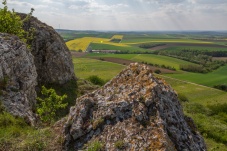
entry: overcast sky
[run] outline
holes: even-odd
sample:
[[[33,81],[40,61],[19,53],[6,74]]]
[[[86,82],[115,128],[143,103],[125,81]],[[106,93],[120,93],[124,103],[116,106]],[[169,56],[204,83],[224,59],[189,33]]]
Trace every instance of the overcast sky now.
[[[151,31],[160,30],[227,30],[227,0],[8,0],[8,5],[10,9],[14,8],[16,11],[21,12],[28,13],[32,7],[36,10],[33,15],[42,21],[56,28],[80,30],[125,30],[129,31],[136,30],[153,30]]]

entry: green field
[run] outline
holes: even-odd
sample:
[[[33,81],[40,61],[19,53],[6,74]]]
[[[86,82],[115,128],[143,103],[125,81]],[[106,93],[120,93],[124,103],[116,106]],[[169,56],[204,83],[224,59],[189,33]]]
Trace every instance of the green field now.
[[[143,43],[151,42],[158,43],[196,43],[209,44],[214,42],[208,42],[199,40],[187,39],[179,39],[171,38],[173,39],[169,38],[163,39],[158,39],[154,38],[156,39],[146,38],[137,38],[139,39],[135,38],[127,39],[124,38],[122,41],[122,43],[132,44]]]
[[[91,43],[90,46],[91,46],[93,50],[120,50],[124,51],[137,52],[143,52],[147,51],[146,49],[142,49],[142,48],[135,47],[128,45],[129,46],[124,46],[124,47],[111,44],[106,44],[102,43],[104,44],[96,43]]]
[[[125,66],[113,63],[102,61],[94,59],[82,58],[74,58],[73,61],[74,65],[74,69],[77,77],[85,79],[89,77],[89,76],[96,75],[103,78],[105,80],[109,80],[111,79],[121,71],[124,67]]]
[[[224,66],[212,72],[204,74],[196,73],[186,72],[179,74],[172,74],[167,76],[169,76],[178,79],[185,80],[187,81],[196,83],[208,86],[212,86],[220,84],[227,84],[227,66]]]
[[[189,102],[181,102],[183,106],[184,112],[188,116],[192,117],[195,123],[205,139],[209,151],[215,150],[220,151],[226,150],[226,146],[223,144],[227,139],[227,125],[225,122],[226,118],[220,118],[219,115],[209,114],[213,111],[207,107],[214,105],[221,106],[226,104],[227,93],[219,90],[204,86],[192,83],[161,75],[155,75],[160,76],[175,89],[178,94],[182,94],[188,98]],[[124,66],[92,59],[86,58],[75,58],[73,60],[77,77],[82,78],[86,78],[92,75],[97,75],[103,79],[110,79],[117,75],[124,68]],[[109,57],[117,56],[118,58],[131,59],[135,58],[139,55],[132,54],[130,55],[116,55],[112,54],[102,55],[99,54],[99,56],[104,56]],[[97,54],[92,56],[98,56]]]
[[[226,109],[226,105],[227,93],[219,90],[191,83],[163,76],[160,76],[165,79],[165,81],[171,85],[178,94],[182,94],[186,96],[187,97],[189,101],[187,102],[181,102],[183,106],[184,112],[188,116],[192,117],[196,125],[200,131],[203,135],[207,144],[208,150],[213,151],[213,150],[222,151],[226,150],[227,148],[224,144],[219,142],[221,142],[224,140],[225,143],[227,140],[227,135],[226,112],[224,114],[223,111],[218,112],[212,111],[213,110],[207,107],[210,106],[217,106],[219,108],[225,107],[223,108]],[[215,137],[216,141],[213,141]],[[216,114],[220,114],[221,115],[216,115]]]
[[[151,54],[140,54],[136,56],[132,59],[131,60],[139,62],[145,62],[155,64],[163,65],[173,67],[178,70],[179,70],[180,65],[185,65],[194,64],[183,60],[178,59],[166,56],[157,55]]]
[[[119,58],[139,62],[169,66],[177,69],[176,73],[161,75],[154,75],[161,77],[174,88],[179,95],[180,99],[183,95],[187,101],[181,101],[185,115],[192,117],[201,134],[203,135],[209,151],[222,151],[227,150],[227,101],[227,93],[223,91],[212,88],[214,85],[223,84],[227,85],[227,65],[219,68],[211,72],[204,74],[190,72],[186,72],[179,69],[180,65],[198,65],[193,63],[171,57],[152,54],[138,54],[141,52],[153,52],[151,50],[139,48],[140,43],[145,43],[160,44],[164,43],[173,45],[162,50],[178,51],[185,49],[204,51],[227,51],[227,48],[220,46],[216,46],[213,44],[222,44],[226,41],[220,42],[213,40],[209,41],[205,39],[210,37],[208,33],[207,35],[193,34],[171,33],[167,34],[161,33],[157,34],[145,33],[136,34],[128,33],[116,33],[113,35],[123,35],[124,37],[121,43],[125,46],[117,45],[113,45],[107,41],[102,43],[94,42],[90,45],[92,49],[117,50],[127,51],[127,53],[137,53],[135,54],[112,54],[90,53],[85,56],[87,58],[77,58],[73,59],[75,66],[75,72],[77,77],[85,79],[92,75],[96,75],[105,80],[109,80],[118,74],[124,67],[124,66],[118,64],[92,59],[92,57],[99,58],[111,57],[112,58]],[[217,39],[222,36],[211,35]],[[197,40],[194,38],[201,38],[201,40]],[[178,46],[177,44],[183,44]]]
[[[175,51],[187,49],[193,50],[208,51],[227,51],[227,46],[226,48],[218,47],[208,47],[207,45],[205,46],[175,46],[162,49],[165,50],[171,50],[169,51],[175,50]]]
[[[195,64],[193,63],[178,59],[166,56],[157,55],[151,54],[90,54],[86,56],[88,56],[93,57],[91,56],[98,57],[109,57],[125,59],[130,60],[137,62],[145,62],[155,64],[163,65],[173,67],[179,70],[179,66],[182,64],[183,65]]]
[[[87,57],[108,57],[119,58],[123,59],[130,60],[137,56],[139,54],[110,54],[104,53],[106,54],[102,53],[104,54],[100,53],[90,53],[85,56]]]

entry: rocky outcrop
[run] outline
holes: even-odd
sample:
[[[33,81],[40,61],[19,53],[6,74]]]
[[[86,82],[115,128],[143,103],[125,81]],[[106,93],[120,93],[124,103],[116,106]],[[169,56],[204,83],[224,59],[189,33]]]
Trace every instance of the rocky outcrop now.
[[[29,29],[33,28],[35,29],[34,34],[34,38],[28,42],[31,44],[32,53],[34,57],[36,69],[38,74],[38,83],[57,83],[62,84],[72,79],[75,79],[74,71],[74,67],[72,61],[71,55],[65,43],[58,33],[51,27],[40,21],[36,18],[32,16],[29,20],[24,23],[24,27],[23,27],[25,30],[30,32]],[[27,15],[23,14],[18,14],[20,15],[23,20]]]
[[[183,116],[182,108],[173,89],[162,80],[154,77],[150,69],[146,65],[131,64],[103,87],[91,93],[85,95],[77,99],[77,104],[71,108],[67,121],[64,127],[65,141],[64,146],[66,151],[73,147],[73,150],[85,149],[94,141],[98,141],[104,145],[103,149],[110,151],[122,149],[125,150],[163,150],[173,151],[178,150],[193,151],[206,150],[206,147],[203,138],[198,134],[191,118]]]
[[[36,102],[36,96],[35,87],[37,84],[37,74],[33,56],[27,48],[25,44],[20,41],[18,37],[7,34],[0,33],[0,100],[7,111],[11,113],[16,116],[19,116],[24,118],[34,126],[36,120],[34,114],[32,111],[33,104],[34,106]]]

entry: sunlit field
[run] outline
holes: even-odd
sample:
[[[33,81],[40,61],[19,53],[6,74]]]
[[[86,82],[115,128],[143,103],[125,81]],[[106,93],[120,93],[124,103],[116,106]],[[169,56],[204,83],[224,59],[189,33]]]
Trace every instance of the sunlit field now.
[[[76,51],[86,51],[89,46],[91,43],[98,44],[104,44],[113,46],[126,47],[131,47],[125,44],[119,43],[115,43],[110,41],[111,39],[104,38],[90,37],[82,37],[84,38],[80,38],[68,41],[67,43],[66,41],[66,44],[69,49],[69,50]],[[118,36],[120,36],[119,34]]]
[[[122,40],[123,39],[123,35],[115,35],[110,39],[121,39]]]

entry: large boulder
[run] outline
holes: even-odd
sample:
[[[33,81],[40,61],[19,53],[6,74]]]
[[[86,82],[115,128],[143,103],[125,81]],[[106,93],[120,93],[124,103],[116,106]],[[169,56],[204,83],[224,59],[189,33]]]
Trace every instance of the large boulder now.
[[[7,111],[16,116],[22,117],[26,119],[30,123],[34,126],[36,119],[35,115],[32,110],[36,102],[36,94],[35,87],[37,84],[37,74],[33,56],[24,43],[20,41],[18,37],[12,35],[0,33],[0,100]]]
[[[112,151],[120,149],[127,150],[161,150],[176,151],[174,150],[186,151],[193,150],[191,151],[206,150],[206,146],[202,137],[197,131],[195,126],[191,118],[184,116],[182,109],[175,91],[161,79],[154,77],[150,68],[144,65],[131,64],[103,87],[89,94],[87,94],[77,99],[77,104],[71,108],[66,124],[64,126],[64,133],[65,137],[64,148],[66,150],[74,149],[73,150],[87,149],[89,145],[94,141],[98,141],[104,145],[103,149],[105,150]]]
[[[24,24],[24,30],[31,32],[33,31],[29,30],[30,29],[34,28],[34,35],[33,39],[27,41],[30,43],[33,56],[34,56],[35,64],[38,75],[38,83],[41,84],[50,83],[54,83],[63,84],[70,80],[75,79],[74,68],[72,61],[71,54],[66,45],[64,41],[60,36],[52,27],[45,24],[40,21],[36,18],[32,16],[31,17],[31,18],[27,20]],[[19,13],[22,19],[26,18],[26,16],[28,15]]]

